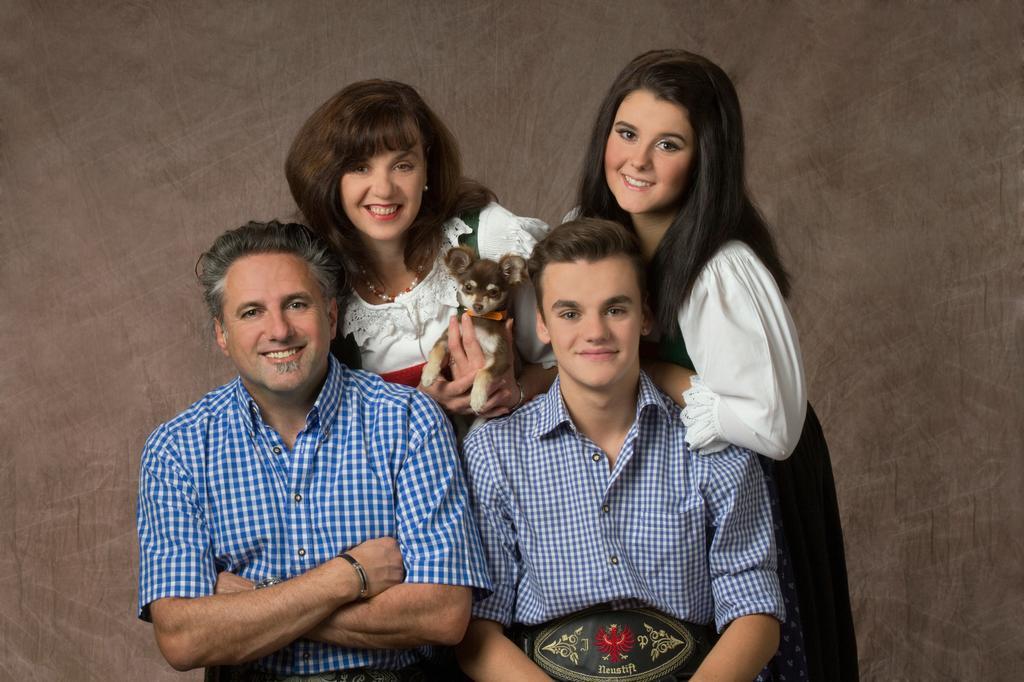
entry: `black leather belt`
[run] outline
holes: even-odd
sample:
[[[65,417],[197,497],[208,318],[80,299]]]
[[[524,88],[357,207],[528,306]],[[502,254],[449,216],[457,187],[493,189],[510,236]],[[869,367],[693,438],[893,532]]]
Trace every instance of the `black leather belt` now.
[[[345,671],[336,671],[307,675],[278,675],[273,673],[257,670],[244,668],[230,668],[220,667],[214,674],[208,670],[204,682],[403,682],[411,678],[404,676],[402,671],[368,669],[364,668]],[[424,682],[431,678],[423,678]]]
[[[296,675],[278,674],[254,669],[243,666],[237,667],[224,666],[206,669],[204,682],[432,682],[438,680],[454,681],[467,680],[458,668],[454,660],[454,656],[444,656],[441,661],[422,662],[397,670],[389,670],[364,668],[307,675]]]
[[[600,607],[576,613],[536,626],[518,626],[513,631],[514,640],[538,666],[555,679],[564,682],[599,682],[609,680],[628,682],[658,682],[690,679],[718,638],[712,626],[689,624],[649,608],[622,609],[614,610]]]

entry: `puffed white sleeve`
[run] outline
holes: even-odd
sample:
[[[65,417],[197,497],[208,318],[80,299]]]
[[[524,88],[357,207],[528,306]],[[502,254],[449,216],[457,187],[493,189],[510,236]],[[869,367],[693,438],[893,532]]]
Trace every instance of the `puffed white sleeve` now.
[[[507,253],[515,253],[528,260],[536,243],[547,235],[550,226],[539,219],[517,216],[497,204],[492,203],[481,211],[477,236],[480,257],[496,260]],[[524,361],[530,364],[540,364],[547,368],[554,366],[555,358],[550,346],[540,341],[536,335],[536,297],[534,288],[528,280],[513,291],[511,310],[514,320],[514,333],[516,346]]]
[[[725,245],[707,264],[680,310],[678,321],[697,374],[692,389],[683,394],[687,404],[681,415],[688,428],[687,440],[691,447],[704,453],[717,452],[731,443],[780,461],[790,456],[799,440],[807,408],[804,374],[795,326],[773,276],[745,243],[733,241]]]

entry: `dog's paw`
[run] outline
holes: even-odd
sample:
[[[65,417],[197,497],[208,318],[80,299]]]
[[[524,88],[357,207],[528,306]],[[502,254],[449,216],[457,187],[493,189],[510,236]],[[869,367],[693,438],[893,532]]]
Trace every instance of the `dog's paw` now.
[[[424,387],[429,388],[436,380],[439,374],[439,368],[428,364],[422,371],[420,385]]]
[[[475,413],[480,413],[483,409],[487,401],[488,395],[488,387],[487,382],[475,381],[470,396],[470,406]]]

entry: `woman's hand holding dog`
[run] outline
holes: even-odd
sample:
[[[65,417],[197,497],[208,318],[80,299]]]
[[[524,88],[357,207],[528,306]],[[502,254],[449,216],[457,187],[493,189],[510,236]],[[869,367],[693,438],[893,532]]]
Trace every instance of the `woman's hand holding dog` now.
[[[448,363],[452,376],[451,381],[439,375],[430,386],[420,388],[453,414],[474,415],[490,418],[506,414],[519,403],[520,395],[513,362],[505,373],[493,381],[487,401],[478,413],[473,411],[470,405],[470,394],[477,371],[485,365],[485,356],[477,340],[472,320],[469,316],[463,316],[461,324],[456,316],[452,316],[449,322],[448,337]],[[507,342],[514,348],[512,330],[513,321],[509,320],[504,327]]]

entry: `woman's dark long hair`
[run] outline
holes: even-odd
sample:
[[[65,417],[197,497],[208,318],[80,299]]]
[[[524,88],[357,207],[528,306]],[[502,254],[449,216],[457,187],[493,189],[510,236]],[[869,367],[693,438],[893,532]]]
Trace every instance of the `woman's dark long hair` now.
[[[657,318],[663,333],[673,334],[678,331],[677,317],[679,306],[686,298],[698,276],[711,257],[729,240],[738,239],[748,244],[772,274],[784,297],[789,293],[789,281],[766,222],[749,199],[745,183],[743,127],[739,102],[734,86],[722,69],[702,56],[679,50],[658,50],[642,54],[631,61],[616,78],[601,105],[586,154],[578,198],[581,216],[615,220],[631,227],[631,216],[620,208],[607,184],[604,167],[605,148],[620,104],[633,91],[644,90],[684,108],[695,133],[695,154],[689,184],[680,200],[680,208],[653,255],[651,287]]]
[[[350,84],[321,105],[302,126],[292,144],[285,163],[286,177],[294,199],[309,225],[330,243],[340,257],[350,278],[362,268],[371,270],[372,262],[357,230],[345,213],[341,203],[340,182],[342,175],[378,153],[410,149],[419,139],[423,146],[427,169],[427,190],[423,193],[421,207],[407,233],[404,256],[407,267],[429,269],[441,246],[443,222],[463,212],[481,208],[494,199],[493,193],[482,185],[462,176],[460,155],[454,137],[413,87],[396,81],[367,80]]]

